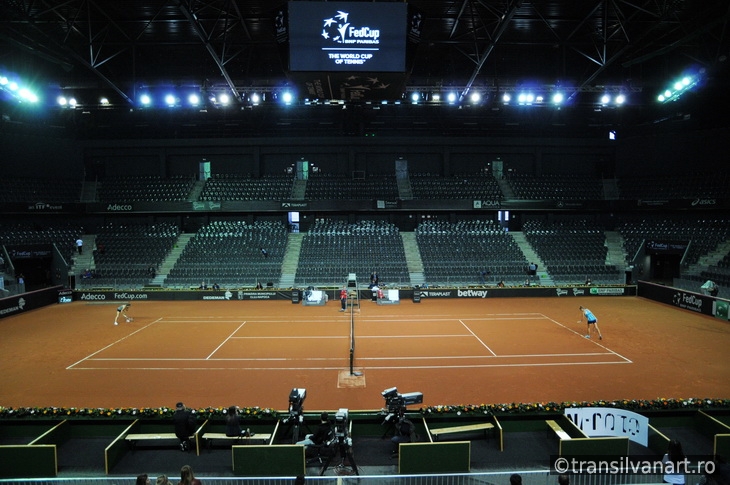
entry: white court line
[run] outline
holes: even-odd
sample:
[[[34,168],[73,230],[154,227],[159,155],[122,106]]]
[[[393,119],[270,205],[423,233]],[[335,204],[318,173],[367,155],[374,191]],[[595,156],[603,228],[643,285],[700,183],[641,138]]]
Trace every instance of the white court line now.
[[[164,319],[164,323],[237,323],[241,322],[241,319],[231,320],[212,320],[208,319],[202,320],[190,320]]]
[[[234,334],[242,327],[246,324],[246,321],[244,321],[223,341],[210,353],[206,359],[206,360],[211,358],[213,354],[219,350],[227,341],[231,339]]]
[[[469,337],[473,336],[469,334],[412,334],[410,335],[375,335],[357,336],[356,334],[356,339],[383,339],[406,338],[440,338],[449,337],[454,338]]]
[[[221,317],[169,316],[164,318],[166,322],[203,322],[207,321],[224,322],[238,322],[245,320],[251,323],[255,322],[278,323],[292,323],[294,322],[290,319],[282,319],[264,316],[258,316],[244,315],[240,318],[232,320],[220,320]],[[411,323],[415,323],[425,321],[453,321],[457,319],[452,315],[429,314],[425,314],[421,317],[412,314],[408,315],[394,315],[364,316],[359,320],[365,324],[375,321],[393,321]],[[530,317],[524,319],[543,319],[544,315],[537,313],[520,313],[486,314],[481,313],[478,315],[463,317],[463,320],[503,320],[507,317]],[[339,323],[343,320],[343,315],[323,315],[316,318],[296,319],[294,323],[306,323],[312,322],[319,323],[326,321],[326,323]]]
[[[71,365],[66,368],[66,370],[71,369],[78,364],[111,347],[127,339],[133,335],[137,333],[162,320],[162,318],[160,318],[142,327],[110,344],[85,357]]]
[[[250,336],[232,337],[229,338],[233,339],[290,339],[294,339],[298,340],[305,339],[349,339],[349,336],[332,335],[334,336]]]
[[[463,365],[440,365],[408,366],[404,367],[400,366],[389,366],[363,367],[364,370],[406,369],[441,369],[464,368],[486,368],[509,367],[534,367],[557,366],[589,365],[620,364],[627,364],[631,362],[604,361],[600,362],[566,362],[544,363],[518,364],[485,364]]]
[[[626,361],[626,363],[633,363],[631,360],[615,352],[594,340],[590,339],[590,342],[600,347],[613,354]],[[571,332],[584,338],[584,334],[580,333],[569,327],[545,315],[543,315],[546,319],[558,325]]]
[[[300,358],[294,357],[277,357],[257,358],[253,357],[245,358],[217,358],[213,359],[203,358],[176,358],[100,358],[88,359],[91,361],[148,361],[152,360],[159,361],[203,362],[225,362],[230,361],[234,362],[243,361],[313,361],[329,360],[336,361],[341,361],[345,357],[304,357]]]
[[[356,339],[384,339],[407,338],[424,338],[465,337],[471,337],[471,334],[437,334],[433,335],[426,334],[422,335],[378,335],[356,336]],[[239,337],[232,337],[232,339],[294,339],[298,340],[303,339],[349,339],[349,336],[243,336]]]
[[[374,319],[378,322],[387,322],[410,323],[435,322],[445,322],[457,320],[457,319],[453,317],[451,318],[438,318],[404,319],[401,318],[387,319],[380,318]],[[501,321],[524,320],[542,320],[544,317],[537,315],[533,317],[514,317],[510,318],[502,317],[488,318],[476,317],[459,319],[459,321],[463,320],[470,321]],[[360,323],[367,325],[368,322]]]
[[[584,353],[552,354],[534,354],[512,355],[494,355],[458,356],[409,356],[387,357],[362,357],[357,360],[411,360],[426,359],[430,360],[443,359],[453,360],[458,359],[490,359],[490,360],[507,358],[511,359],[516,358],[549,357],[562,357],[585,356],[599,356],[616,355],[611,352],[601,352],[599,353]],[[96,361],[100,359],[92,359]]]
[[[542,316],[542,313],[532,312],[522,312],[500,313],[494,314],[484,313],[480,313],[464,317],[465,320],[489,317],[521,316]],[[363,317],[366,318],[370,318],[376,320],[382,320],[382,318],[392,318],[396,319],[400,318],[413,319],[419,319],[418,314],[410,313],[407,315],[387,314],[383,315],[377,315],[370,317]],[[428,313],[423,315],[432,318],[441,318],[445,320],[454,320],[455,318],[453,314],[440,314]]]
[[[496,356],[496,352],[495,354],[492,349],[479,338],[462,320],[458,320],[467,330],[471,335],[475,338],[494,356]]]
[[[585,356],[598,356],[615,355],[615,353],[609,352],[602,352],[598,353],[556,354],[535,354],[513,355],[478,355],[468,356],[464,355],[450,356],[403,356],[381,357],[362,357],[357,360],[379,361],[378,360],[447,360],[470,359],[504,359],[542,357],[562,357]],[[270,357],[260,358],[252,357],[230,358],[217,358],[213,359],[205,358],[127,358],[121,357],[107,358],[101,357],[99,358],[88,358],[89,361],[179,361],[183,362],[224,361],[299,361],[342,360],[342,357]]]
[[[622,365],[632,363],[621,361],[606,361],[604,362],[566,362],[544,363],[522,364],[485,364],[463,365],[445,365],[403,366],[369,366],[367,367],[359,366],[364,371],[387,370],[443,369],[464,369],[487,368],[510,367],[537,367],[560,366],[591,365],[597,365],[618,364]],[[142,371],[155,370],[159,370],[178,371],[182,370],[201,371],[218,371],[222,370],[231,371],[300,371],[304,370],[309,371],[320,371],[341,370],[346,367],[345,363],[346,359],[342,358],[343,365],[330,367],[314,367],[302,368],[301,366],[287,367],[247,367],[243,368],[231,367],[213,367],[207,368],[193,367],[115,367],[112,369],[104,367],[90,367],[76,368],[72,370],[138,370]]]

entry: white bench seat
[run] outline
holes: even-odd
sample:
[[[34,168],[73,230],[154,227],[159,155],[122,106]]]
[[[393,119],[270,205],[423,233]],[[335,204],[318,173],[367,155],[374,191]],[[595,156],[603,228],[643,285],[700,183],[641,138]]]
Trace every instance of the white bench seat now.
[[[245,444],[251,441],[261,441],[265,443],[269,442],[271,440],[272,434],[268,433],[254,433],[254,435],[249,437],[241,436],[228,436],[224,433],[219,433],[207,432],[203,434],[202,438],[208,442],[208,446],[212,446],[212,442],[215,440],[227,441],[233,443],[231,444],[240,443]]]
[[[559,439],[564,440],[570,440],[571,436],[566,432],[562,428],[556,421],[552,420],[545,420],[550,429],[557,435]]]
[[[477,431],[484,431],[486,437],[486,434],[489,430],[494,429],[494,424],[485,422],[486,423],[479,423],[475,424],[458,426],[446,428],[429,429],[430,434],[432,435],[437,442],[439,436],[449,434],[461,433]]]

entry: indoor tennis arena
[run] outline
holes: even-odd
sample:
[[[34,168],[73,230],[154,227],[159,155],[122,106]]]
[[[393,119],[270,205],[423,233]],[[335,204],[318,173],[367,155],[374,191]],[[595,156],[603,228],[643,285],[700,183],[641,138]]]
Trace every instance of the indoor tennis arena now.
[[[0,485],[212,485],[354,484],[431,485],[725,485],[730,483],[730,196],[728,162],[728,6],[725,0],[658,2],[467,0],[349,1],[139,0],[0,1]]]

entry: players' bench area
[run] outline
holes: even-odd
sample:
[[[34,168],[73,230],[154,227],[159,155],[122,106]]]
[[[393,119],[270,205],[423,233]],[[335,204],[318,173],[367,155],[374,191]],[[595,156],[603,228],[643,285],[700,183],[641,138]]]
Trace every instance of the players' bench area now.
[[[589,437],[569,419],[564,415],[559,415],[545,420],[545,425],[549,436],[557,437],[559,444],[559,456],[599,456],[603,455],[618,456],[627,456],[629,452],[629,438],[626,436],[616,437],[612,436],[604,437]]]
[[[428,441],[432,443],[437,442],[441,439],[449,440],[457,437],[462,439],[474,436],[482,436],[488,440],[491,434],[498,439],[497,445],[500,451],[503,451],[503,431],[498,419],[494,416],[490,416],[487,421],[471,422],[454,425],[453,422],[440,422],[437,420],[433,420],[430,425],[424,416],[423,421],[424,427],[427,435]]]
[[[204,433],[204,438],[212,441],[223,440],[231,443],[233,472],[237,476],[294,476],[306,474],[307,459],[305,446],[293,443],[302,439],[313,430],[309,428],[308,422],[319,422],[320,411],[313,415],[301,415],[302,420],[297,416],[292,419],[291,415],[286,418],[278,420],[272,434],[255,432],[251,438],[236,438],[226,437],[224,433]],[[346,425],[347,433],[343,436],[352,437],[353,420],[349,420],[349,412]],[[259,442],[264,440],[265,444],[255,444],[250,442],[260,437]],[[325,466],[320,470],[324,472]]]
[[[99,457],[93,460],[100,464],[103,457],[104,471],[110,475],[127,453],[152,454],[161,448],[178,447],[178,440],[170,433],[173,424],[170,419],[155,418],[103,417],[63,419],[59,418],[2,418],[0,424],[0,478],[37,478],[58,476],[59,465],[64,468],[63,458],[71,449]],[[471,459],[484,447],[503,449],[503,434],[509,440],[511,435],[526,431],[538,432],[549,443],[557,444],[561,456],[624,455],[628,453],[627,437],[606,437],[588,438],[564,415],[547,413],[519,415],[480,416],[426,415],[414,411],[407,415],[416,425],[419,442],[401,444],[398,460],[399,474],[469,472]],[[303,446],[292,444],[293,436],[288,426],[275,419],[243,420],[243,428],[250,428],[258,440],[224,437],[225,419],[212,418],[200,420],[194,439],[199,453],[205,454],[206,447],[231,447],[232,469],[235,476],[294,476],[306,470],[307,464]],[[670,410],[646,415],[650,419],[648,447],[658,455],[666,451],[668,443],[678,428],[696,431],[718,455],[730,455],[730,410],[695,410],[686,412]],[[357,411],[350,414],[349,433],[355,440],[386,436],[382,412]],[[319,420],[319,411],[306,414],[300,436],[309,432]],[[389,459],[390,442],[377,440],[378,446],[382,446],[384,456]],[[562,433],[547,424],[553,420]],[[360,455],[356,445],[353,451],[356,461]],[[87,448],[90,441],[96,443],[93,448]]]
[[[145,445],[179,447],[180,441],[172,430],[174,426],[171,420],[160,421],[136,419],[120,433],[114,439],[104,450],[105,460],[105,472],[109,475],[111,469],[116,465],[127,452],[142,449]],[[195,447],[196,454],[200,453],[200,433],[209,421],[205,420],[189,438]]]
[[[111,469],[127,451],[142,449],[145,444],[150,444],[155,447],[164,446],[178,447],[179,440],[174,433],[170,432],[172,424],[169,420],[160,422],[155,421],[136,420],[123,430],[105,450],[106,473],[109,474]],[[258,442],[270,443],[273,435],[262,431],[267,424],[259,424],[251,427],[253,436],[249,437],[229,437],[225,435],[225,422],[218,420],[205,419],[190,438],[194,446],[196,455],[200,455],[202,449],[206,446],[210,447],[215,442],[224,442],[235,446]]]
[[[698,427],[704,430],[705,434],[713,436],[713,453],[715,457],[726,457],[730,456],[730,411],[709,411],[707,412],[699,410],[695,417]]]
[[[422,428],[417,426],[417,434],[424,434],[418,442],[404,443],[399,444],[398,465],[399,473],[404,474],[437,473],[469,473],[471,465],[471,438],[482,438],[489,439],[491,434],[496,437],[498,450],[503,451],[503,439],[502,428],[496,416],[489,416],[482,420],[431,418],[421,417]]]

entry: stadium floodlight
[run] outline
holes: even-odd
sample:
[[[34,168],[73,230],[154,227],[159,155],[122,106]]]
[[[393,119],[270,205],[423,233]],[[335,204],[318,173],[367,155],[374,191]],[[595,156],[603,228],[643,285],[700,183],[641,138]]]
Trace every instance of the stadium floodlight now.
[[[476,104],[480,102],[481,100],[481,94],[478,92],[473,92],[470,96],[470,101],[474,104]]]
[[[684,76],[680,79],[672,83],[672,87],[667,89],[661,94],[656,97],[659,102],[665,102],[674,101],[680,98],[685,93],[697,85],[700,80],[700,75],[696,76]]]
[[[147,106],[151,105],[152,101],[152,99],[150,95],[145,93],[140,96],[140,102],[143,106]]]
[[[259,94],[257,93],[253,93],[250,97],[250,102],[255,105],[257,105],[261,102],[261,98]]]
[[[506,104],[510,103],[511,99],[511,95],[508,93],[504,93],[502,97],[502,100],[504,104]]]
[[[165,102],[167,106],[171,107],[175,105],[176,103],[176,97],[172,94],[167,94],[165,97]]]
[[[411,99],[412,103],[417,104],[420,98],[420,97],[419,93],[415,92],[414,91],[411,95]]]
[[[23,87],[18,90],[18,94],[21,99],[22,100],[34,103],[38,102],[39,98],[36,94],[31,91],[27,88]]]
[[[449,92],[447,96],[447,101],[449,104],[453,104],[456,102],[457,98],[457,97],[456,93],[452,92]]]
[[[200,97],[199,95],[195,93],[191,93],[188,97],[188,102],[191,106],[195,106],[199,105],[200,101]]]
[[[556,105],[559,105],[563,103],[565,98],[564,99],[564,94],[561,92],[557,92],[553,94],[552,99],[552,103]]]
[[[230,96],[226,93],[221,93],[218,97],[217,99],[220,104],[226,106],[224,105],[228,105],[230,102]]]
[[[603,105],[607,105],[609,104],[611,100],[611,96],[608,94],[603,94],[600,99],[600,103]]]
[[[77,105],[77,100],[74,98],[72,97],[68,99],[68,102],[69,106],[74,107],[78,106]]]
[[[282,101],[287,105],[291,104],[293,101],[293,95],[290,91],[286,91],[282,93]]]
[[[626,97],[624,94],[620,94],[615,97],[614,101],[616,104],[617,105],[623,105],[626,101]]]
[[[68,100],[66,97],[62,96],[58,96],[57,99],[57,104],[63,107],[68,105]]]

